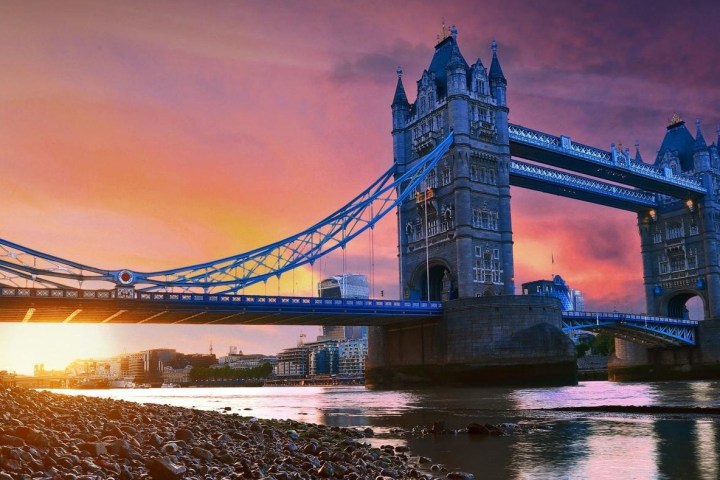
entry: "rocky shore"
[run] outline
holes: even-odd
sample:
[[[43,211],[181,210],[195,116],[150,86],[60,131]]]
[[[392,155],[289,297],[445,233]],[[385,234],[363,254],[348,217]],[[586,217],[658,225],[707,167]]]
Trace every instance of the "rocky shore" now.
[[[362,439],[373,432],[303,423],[287,420],[262,420],[225,413],[60,394],[16,388],[0,389],[0,479],[124,480],[143,479],[163,480],[188,479],[272,479],[281,480],[327,478],[358,479],[433,479],[422,466],[428,459],[408,456],[406,448],[387,446],[372,448]],[[469,473],[444,471],[443,478],[474,478]]]

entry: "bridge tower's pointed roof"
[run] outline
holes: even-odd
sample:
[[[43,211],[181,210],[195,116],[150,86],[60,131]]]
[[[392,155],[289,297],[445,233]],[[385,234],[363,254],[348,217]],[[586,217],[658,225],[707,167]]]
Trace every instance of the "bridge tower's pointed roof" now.
[[[693,171],[694,167],[693,155],[695,150],[695,140],[686,127],[685,123],[679,115],[674,114],[670,121],[664,138],[655,161],[655,165],[659,165],[666,154],[670,152],[675,152],[679,159],[682,172]]]
[[[502,85],[507,83],[505,78],[499,61],[497,57],[497,43],[494,39],[491,45],[493,54],[489,74],[491,81],[499,81]]]
[[[698,118],[696,121],[696,130],[695,147],[695,151],[700,151],[707,150],[708,146],[701,131],[700,121]]]
[[[429,67],[427,70],[429,74],[433,75],[437,89],[438,97],[444,97],[447,92],[447,67],[452,64],[458,64],[469,71],[469,67],[460,50],[455,33],[441,40],[435,47],[435,51]]]
[[[397,71],[398,79],[393,101],[392,106],[408,106],[409,104],[402,81],[402,70],[399,65]]]
[[[639,148],[639,143],[636,143],[635,145],[636,149],[635,156],[634,160],[637,162],[643,162]]]

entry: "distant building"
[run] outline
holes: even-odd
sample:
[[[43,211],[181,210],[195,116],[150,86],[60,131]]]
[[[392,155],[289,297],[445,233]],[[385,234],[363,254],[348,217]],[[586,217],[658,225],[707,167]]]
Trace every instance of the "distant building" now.
[[[344,298],[367,299],[370,295],[370,289],[367,276],[359,274],[343,274],[327,278],[318,283],[318,293],[321,298]]]
[[[229,368],[244,369],[248,369],[255,368],[265,363],[269,363],[273,366],[277,364],[278,357],[261,354],[243,354],[243,351],[237,349],[237,347],[231,346],[228,355],[218,358],[218,364],[222,366],[228,366]]]
[[[559,300],[563,311],[585,311],[584,299],[580,291],[571,289],[561,277],[560,275],[554,275],[552,280],[538,280],[522,284],[523,295],[536,295],[553,297]]]
[[[190,374],[193,368],[192,366],[188,365],[183,368],[175,368],[168,366],[164,367],[164,370],[162,376],[163,384],[186,385],[190,384],[191,382]]]
[[[309,353],[310,349],[307,346],[303,345],[297,347],[286,349],[279,353],[277,357],[277,363],[274,370],[277,377],[294,378],[303,378],[307,376],[309,372]]]
[[[318,341],[287,349],[278,354],[275,372],[276,377],[295,378],[334,376],[340,378],[348,378],[359,379],[364,377],[368,346],[367,335],[359,338],[336,340],[322,338]]]
[[[365,374],[365,367],[368,351],[368,347],[367,334],[364,337],[344,340],[339,342],[339,358],[338,375],[347,378],[363,378]]]
[[[360,299],[368,299],[370,295],[370,289],[368,280],[365,275],[357,274],[345,274],[331,277],[321,281],[318,285],[318,293],[321,298],[337,298]],[[323,333],[321,337],[318,337],[318,341],[331,340],[341,341],[347,339],[354,339],[367,338],[367,326],[343,326],[327,325],[323,327]]]
[[[337,375],[339,371],[339,353],[338,342],[333,340],[326,340],[305,345],[309,348],[308,357],[308,374],[311,376],[324,376]]]

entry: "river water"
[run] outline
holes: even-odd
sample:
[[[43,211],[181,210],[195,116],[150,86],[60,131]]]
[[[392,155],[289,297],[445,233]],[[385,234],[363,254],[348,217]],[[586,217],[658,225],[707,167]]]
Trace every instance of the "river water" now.
[[[368,442],[375,444],[407,444],[412,455],[422,455],[452,471],[458,470],[471,473],[481,479],[720,479],[720,416],[707,414],[641,414],[551,411],[556,407],[597,406],[603,405],[709,407],[720,408],[720,382],[681,382],[643,383],[581,382],[578,386],[543,388],[482,388],[381,391],[368,390],[363,387],[291,387],[80,390],[58,390],[59,393],[71,393],[221,411],[230,406],[230,413],[263,418],[286,418],[332,426],[372,427],[377,436]],[[393,427],[408,429],[419,425],[427,427],[441,420],[447,429],[461,429],[471,422],[498,424],[512,422],[534,427],[529,432],[500,437],[453,434],[404,437],[390,432]]]

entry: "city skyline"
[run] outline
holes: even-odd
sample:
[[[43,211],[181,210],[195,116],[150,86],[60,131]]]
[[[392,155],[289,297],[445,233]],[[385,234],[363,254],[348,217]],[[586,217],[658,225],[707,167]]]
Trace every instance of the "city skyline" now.
[[[694,119],[700,117],[707,142],[716,141],[719,118],[718,60],[711,55],[720,37],[706,10],[718,12],[713,2],[695,2],[690,6],[667,2],[554,2],[486,1],[480,15],[472,2],[413,2],[411,7],[373,2],[214,2],[208,6],[187,2],[101,4],[77,1],[0,5],[0,56],[6,66],[0,77],[0,141],[2,238],[62,257],[101,267],[144,271],[188,265],[256,248],[300,231],[348,201],[390,166],[392,159],[390,106],[400,64],[410,102],[415,101],[415,83],[430,60],[443,23],[457,26],[461,52],[471,64],[478,57],[489,67],[491,40],[498,40],[498,55],[507,80],[510,121],[606,149],[614,142],[634,148],[638,141],[644,161],[653,162],[669,118],[677,111],[694,132]],[[512,204],[517,294],[522,283],[559,274],[584,295],[589,309],[644,311],[640,246],[634,214],[514,188]],[[29,370],[13,363],[31,349],[83,351],[93,345],[108,354],[166,347],[201,353],[212,343],[219,352],[234,344],[248,353],[273,353],[293,345],[301,332],[314,336],[315,327],[136,326],[124,325],[0,325],[0,369]],[[320,277],[351,271],[368,274],[368,239],[348,248],[346,263],[336,257],[265,286],[255,287],[256,293],[313,295]],[[373,292],[397,299],[396,224],[389,216],[375,232]]]

